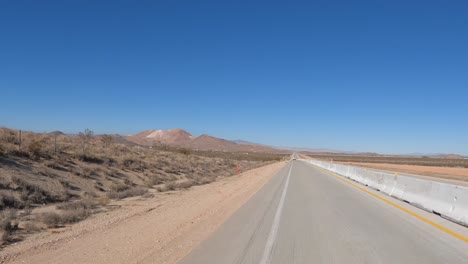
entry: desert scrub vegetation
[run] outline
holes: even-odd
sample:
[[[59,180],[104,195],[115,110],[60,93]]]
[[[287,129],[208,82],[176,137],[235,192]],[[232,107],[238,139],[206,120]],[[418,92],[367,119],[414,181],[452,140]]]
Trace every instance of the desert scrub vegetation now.
[[[18,229],[18,225],[16,221],[16,212],[13,210],[2,210],[4,211],[0,211],[0,246],[12,241],[12,236],[17,229]]]
[[[18,131],[0,127],[0,212],[15,212],[2,215],[2,234],[6,234],[2,244],[8,244],[17,233],[26,234],[39,231],[45,228],[55,228],[74,223],[85,219],[94,213],[112,209],[108,204],[116,200],[137,196],[149,197],[152,193],[187,189],[195,186],[209,183],[223,177],[228,177],[240,172],[280,160],[286,155],[262,153],[233,153],[217,151],[203,151],[177,148],[161,145],[153,147],[146,147],[127,142],[119,135],[96,135],[89,129],[77,135],[67,135],[57,131],[50,133],[36,133],[22,131],[20,140]]]
[[[128,184],[116,184],[111,187],[111,189],[107,194],[107,196],[111,199],[121,199],[129,197],[139,196],[143,195],[147,193],[148,189],[143,187],[137,186],[131,186],[133,185],[126,183]]]
[[[38,215],[38,220],[45,224],[49,227],[59,227],[64,225],[73,223],[78,222],[85,219],[97,210],[99,204],[98,200],[95,200],[90,198],[86,198],[86,199],[68,202],[62,203],[55,206],[57,210],[49,212],[42,213]]]

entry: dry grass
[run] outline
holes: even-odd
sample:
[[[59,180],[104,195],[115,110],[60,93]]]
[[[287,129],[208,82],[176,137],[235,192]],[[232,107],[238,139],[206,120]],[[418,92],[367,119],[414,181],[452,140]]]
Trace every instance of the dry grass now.
[[[111,190],[107,193],[107,196],[111,199],[123,199],[129,197],[139,196],[143,195],[147,193],[148,189],[143,187],[135,187],[128,184],[117,184],[113,186],[112,186]]]
[[[59,212],[49,212],[43,213],[39,215],[39,220],[45,224],[49,227],[60,227],[66,224],[70,224],[73,223],[78,222],[87,218],[91,213],[90,211],[83,208],[80,208],[76,210],[67,210]]]
[[[97,201],[93,200],[88,198],[89,199],[86,199],[74,201],[58,204],[56,207],[61,210],[77,210],[81,209],[90,210],[96,208],[97,204],[98,204]]]

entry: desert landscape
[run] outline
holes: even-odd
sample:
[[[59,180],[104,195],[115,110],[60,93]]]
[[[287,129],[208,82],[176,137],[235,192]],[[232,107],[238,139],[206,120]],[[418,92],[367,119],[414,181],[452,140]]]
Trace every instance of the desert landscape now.
[[[371,1],[126,1],[1,1],[0,8],[1,41],[0,60],[0,264],[284,264],[439,263],[468,264],[468,67],[468,1],[386,1],[384,5]]]
[[[178,136],[189,134],[178,129],[158,134],[157,138],[137,136],[103,135],[96,135],[89,129],[75,135],[67,135],[57,131],[49,133],[36,133],[0,128],[0,241],[1,247],[18,242],[33,234],[49,230],[60,230],[74,223],[79,222],[97,213],[108,213],[118,206],[114,202],[130,197],[140,197],[144,199],[152,199],[155,194],[187,189],[195,186],[202,185],[285,159],[286,154],[264,152],[265,148],[260,148],[255,152],[226,151],[235,148],[237,144],[219,139],[214,139],[225,144],[212,145],[212,136],[207,144],[195,143],[186,146],[186,140]],[[246,147],[257,150],[255,145]],[[146,132],[142,135],[152,135],[156,134]],[[197,145],[198,149],[187,147]],[[246,145],[238,148],[245,149]]]
[[[132,135],[96,135],[88,129],[76,134],[67,134],[57,131],[46,133],[36,133],[0,128],[0,222],[1,244],[0,263],[58,263],[74,258],[76,263],[89,263],[91,255],[99,263],[127,263],[129,257],[141,256],[137,263],[176,263],[202,241],[240,207],[291,159],[291,151],[243,141],[237,142],[206,135],[195,137],[183,129],[160,130],[148,130]],[[462,157],[453,155],[432,157],[386,156],[382,155],[302,152],[292,158],[318,159],[395,172],[402,172],[457,181],[468,181],[468,161]],[[129,233],[146,233],[138,238],[132,237],[131,254],[120,248]],[[97,251],[113,253],[95,257]],[[157,240],[156,249],[148,240]]]

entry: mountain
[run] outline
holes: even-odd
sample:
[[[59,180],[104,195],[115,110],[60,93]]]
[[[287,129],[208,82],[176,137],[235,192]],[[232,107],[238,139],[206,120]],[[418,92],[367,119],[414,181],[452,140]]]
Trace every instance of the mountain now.
[[[48,134],[54,136],[61,136],[66,134],[60,131],[51,131],[53,132],[49,132]]]
[[[295,152],[300,152],[319,153],[352,153],[350,152],[342,151],[330,149],[320,148],[314,149],[316,148],[310,148],[292,147],[275,147],[279,149],[287,150]]]
[[[181,146],[194,139],[192,135],[186,131],[182,129],[172,129],[170,130],[147,130],[134,135],[125,136],[126,140],[142,145],[152,145],[156,143],[164,144],[168,145]]]
[[[269,147],[258,145],[253,143],[247,144],[240,144],[227,140],[214,137],[207,135],[201,135],[188,143],[188,147],[195,149],[209,150],[232,151],[258,152],[279,152],[276,149]]]
[[[261,145],[259,144],[243,140],[230,140],[231,142],[242,145]]]
[[[196,138],[186,131],[181,129],[172,129],[170,130],[147,130],[134,135],[129,135],[125,136],[126,140],[137,144],[150,146],[156,143],[159,143],[177,147],[184,147],[194,149],[205,150],[228,151],[251,152],[278,152],[279,150],[268,146],[264,146],[244,141],[242,144],[204,134]]]

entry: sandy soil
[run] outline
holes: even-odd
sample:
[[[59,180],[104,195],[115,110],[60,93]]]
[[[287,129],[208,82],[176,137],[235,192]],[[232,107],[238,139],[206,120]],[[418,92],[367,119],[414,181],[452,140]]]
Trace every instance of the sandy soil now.
[[[460,181],[468,182],[468,168],[439,167],[431,166],[402,165],[396,164],[374,163],[367,163],[345,162],[340,162],[342,163],[351,165],[364,167],[398,172],[402,172],[420,175],[427,176],[435,177],[444,179]]]
[[[41,233],[31,237],[26,240],[10,246],[0,252],[0,263],[32,263],[36,264],[47,263],[67,264],[100,263],[175,263],[188,253],[200,242],[206,238],[239,208],[277,172],[284,166],[286,162],[281,162],[259,168],[206,185],[193,187],[189,190],[159,194],[152,198],[144,199],[132,199],[115,203],[116,209],[109,212],[96,215],[80,223],[58,230]]]

